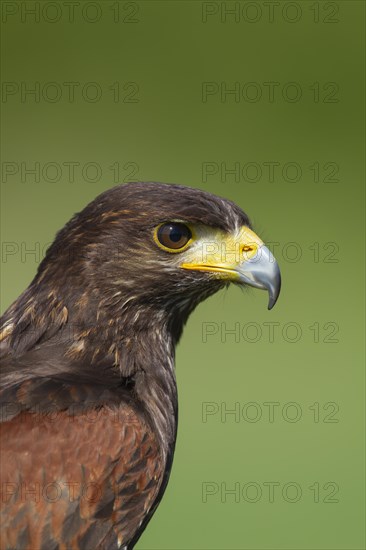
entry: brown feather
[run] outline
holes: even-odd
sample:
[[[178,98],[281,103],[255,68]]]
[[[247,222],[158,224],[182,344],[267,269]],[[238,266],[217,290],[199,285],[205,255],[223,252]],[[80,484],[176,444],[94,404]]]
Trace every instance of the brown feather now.
[[[103,541],[115,537],[122,546],[130,540],[149,510],[158,492],[165,465],[156,439],[151,429],[134,409],[124,404],[116,408],[102,407],[93,415],[85,413],[72,415],[62,410],[52,420],[45,415],[27,412],[17,416],[11,421],[0,424],[0,441],[6,441],[6,446],[1,448],[2,514],[13,517],[13,522],[0,531],[1,548],[49,548],[54,543],[60,543],[60,550],[70,547],[79,549],[86,548],[84,538],[93,536],[93,549],[98,545],[93,533],[99,533],[98,548],[105,548]]]

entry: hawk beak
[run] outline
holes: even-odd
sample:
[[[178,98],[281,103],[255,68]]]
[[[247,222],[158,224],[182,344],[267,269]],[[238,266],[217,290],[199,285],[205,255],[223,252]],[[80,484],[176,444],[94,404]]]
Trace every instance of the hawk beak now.
[[[235,236],[222,233],[217,233],[213,236],[206,235],[197,241],[197,247],[192,257],[186,257],[187,261],[181,264],[181,268],[214,273],[217,277],[230,280],[268,291],[269,295],[268,309],[272,309],[279,297],[281,286],[281,278],[279,266],[272,253],[252,230],[245,226]]]
[[[256,255],[244,261],[236,268],[240,281],[253,287],[269,291],[269,297],[268,310],[272,309],[276,302],[279,296],[281,287],[281,276],[278,264],[270,250],[265,245],[261,245],[257,250]]]

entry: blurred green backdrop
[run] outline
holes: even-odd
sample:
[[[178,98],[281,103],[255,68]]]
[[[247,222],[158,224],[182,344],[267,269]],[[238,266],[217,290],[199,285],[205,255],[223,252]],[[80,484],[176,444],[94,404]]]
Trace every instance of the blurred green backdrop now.
[[[180,417],[177,452],[166,496],[137,546],[139,550],[166,549],[364,549],[364,376],[363,371],[364,317],[364,208],[363,197],[364,125],[364,1],[290,2],[110,1],[96,2],[2,2],[2,219],[2,312],[31,281],[45,247],[70,216],[107,187],[133,179],[182,183],[220,194],[237,202],[250,215],[259,234],[273,246],[283,274],[283,292],[275,309],[268,313],[264,293],[230,289],[203,303],[191,317],[177,352]]]

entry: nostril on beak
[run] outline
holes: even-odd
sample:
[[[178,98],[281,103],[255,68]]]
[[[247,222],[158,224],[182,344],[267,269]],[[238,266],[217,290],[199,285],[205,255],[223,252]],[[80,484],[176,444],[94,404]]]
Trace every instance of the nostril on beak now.
[[[246,245],[242,245],[241,250],[242,258],[245,260],[247,260],[253,256],[253,252],[255,254],[257,250],[257,246],[254,244],[244,244]]]

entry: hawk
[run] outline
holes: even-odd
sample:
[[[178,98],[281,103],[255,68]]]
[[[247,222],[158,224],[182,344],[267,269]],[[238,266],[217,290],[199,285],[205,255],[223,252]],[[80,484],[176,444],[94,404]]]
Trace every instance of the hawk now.
[[[247,215],[233,202],[200,190],[179,185],[143,182],[117,186],[101,194],[65,225],[49,248],[33,281],[2,316],[0,333],[1,379],[1,549],[71,550],[114,549],[132,550],[162,498],[171,470],[177,431],[177,391],[174,367],[175,348],[189,315],[201,301],[231,283],[267,290],[271,309],[280,293],[280,271],[273,255],[253,231]]]

